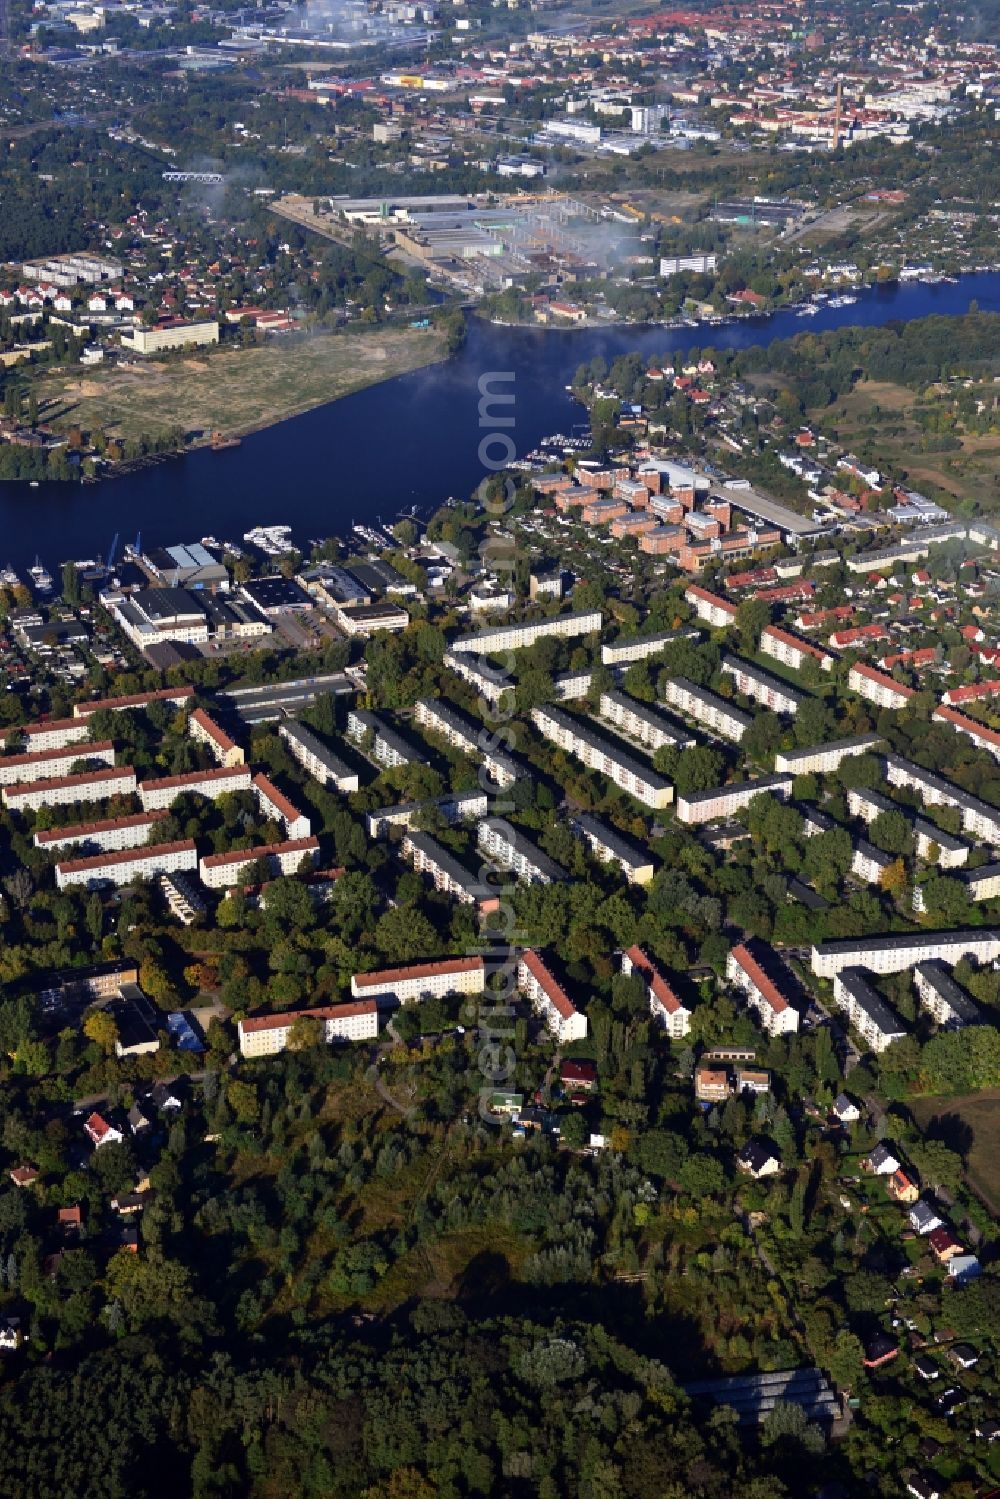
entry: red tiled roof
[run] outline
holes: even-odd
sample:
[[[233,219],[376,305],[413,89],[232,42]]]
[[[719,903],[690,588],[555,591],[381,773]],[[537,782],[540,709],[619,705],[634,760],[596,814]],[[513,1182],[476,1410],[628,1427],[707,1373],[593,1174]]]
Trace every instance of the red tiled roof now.
[[[769,625],[763,630],[762,634],[788,645],[801,652],[822,660],[829,658],[829,652],[823,650],[811,642],[803,640],[792,633],[774,625]]]
[[[684,1006],[658,968],[639,945],[634,945],[628,949],[626,955],[632,963],[632,967],[644,979],[653,995],[669,1014],[674,1014]]]
[[[17,737],[23,735],[29,738],[34,735],[41,735],[50,731],[59,731],[82,727],[79,718],[70,718],[56,719],[20,725],[15,725],[0,729],[0,740]]]
[[[150,692],[91,700],[79,703],[74,706],[74,718],[81,718],[103,709],[117,710],[132,707],[141,707],[156,701],[185,701],[194,695],[194,689],[191,685],[175,688],[166,688]]]
[[[250,771],[246,766],[236,766],[232,767],[218,766],[210,769],[143,781],[140,785],[140,792],[201,784],[230,777],[246,777],[249,785]]]
[[[267,845],[263,845],[248,849],[239,849],[215,855],[205,856],[201,861],[205,868],[223,867],[228,864],[244,862],[252,862],[259,858],[300,851],[304,853],[319,848],[318,838],[309,837]]]
[[[78,773],[62,777],[50,778],[17,784],[3,788],[5,796],[10,797],[77,785],[82,786],[135,775],[134,766],[119,766]]]
[[[478,970],[484,967],[483,957],[468,958],[448,959],[379,970],[374,972],[352,975],[352,985],[356,988],[369,987],[409,979]]]
[[[528,948],[522,955],[522,960],[563,1019],[569,1019],[578,1013],[568,995],[547,967],[537,952]]]
[[[301,1017],[310,1017],[319,1020],[346,1018],[377,1012],[377,1001],[371,999],[309,1009],[301,1009],[244,1018],[240,1023],[240,1030],[251,1033],[283,1028]]]
[[[293,821],[303,815],[285,795],[262,773],[258,773],[253,776],[252,785],[262,797],[272,804],[280,813],[283,818]]]
[[[45,750],[0,757],[0,766],[22,767],[26,769],[68,757],[74,759],[86,759],[88,756],[113,750],[114,746],[110,739],[92,742],[84,742]]]
[[[933,717],[950,723],[960,731],[994,746],[1000,746],[1000,733],[981,724],[952,708],[940,704],[934,711]]]
[[[733,957],[751,980],[757,990],[775,1012],[780,1013],[788,1008],[788,1002],[757,962],[745,944],[739,944],[731,950]]]
[[[728,614],[736,615],[736,606],[728,601],[696,584],[689,584],[685,591],[685,595],[692,595],[701,600],[712,604],[718,607]]]
[[[916,696],[915,690],[898,682],[889,675],[865,663],[856,662],[851,669],[871,681],[895,692],[906,698]]]
[[[56,865],[57,870],[64,873],[94,870],[111,865],[116,865],[132,861],[143,862],[177,852],[194,851],[196,847],[194,839],[189,839],[110,852],[105,852],[95,855],[61,862]]]
[[[56,845],[73,839],[108,831],[148,825],[166,818],[170,815],[166,809],[159,809],[145,813],[81,823],[39,832],[35,836],[39,846]]]
[[[199,707],[191,715],[191,721],[196,723],[209,735],[219,748],[226,751],[237,748],[236,742],[215,721],[206,711]]]

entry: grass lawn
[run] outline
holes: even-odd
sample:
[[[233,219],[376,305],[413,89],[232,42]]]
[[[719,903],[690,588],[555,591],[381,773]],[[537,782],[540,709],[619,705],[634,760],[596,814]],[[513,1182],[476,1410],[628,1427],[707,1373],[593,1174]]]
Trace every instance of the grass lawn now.
[[[918,1098],[909,1102],[912,1112],[922,1130],[935,1121],[959,1121],[971,1135],[971,1143],[965,1152],[967,1164],[966,1175],[970,1184],[994,1213],[1000,1215],[1000,1089],[989,1089],[975,1094],[950,1098]]]
[[[42,377],[36,386],[41,419],[60,431],[79,425],[85,430],[99,428],[127,439],[180,428],[187,434],[241,436],[368,386],[439,360],[444,356],[444,340],[436,331],[392,328],[353,333],[277,338],[261,346],[246,349],[222,347],[175,360],[153,360],[125,369],[95,369],[83,375],[60,371]]]

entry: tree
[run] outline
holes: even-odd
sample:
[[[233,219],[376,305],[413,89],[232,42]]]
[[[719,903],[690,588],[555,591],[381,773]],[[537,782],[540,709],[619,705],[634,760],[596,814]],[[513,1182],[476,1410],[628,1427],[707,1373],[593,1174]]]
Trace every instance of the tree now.
[[[924,913],[936,921],[944,924],[960,926],[967,922],[970,909],[970,897],[966,885],[959,879],[946,875],[933,875],[919,887],[922,896]]]
[[[421,911],[410,908],[396,907],[385,912],[376,923],[374,935],[376,946],[390,964],[406,963],[422,956],[432,956],[440,950],[440,941],[431,923]]]
[[[912,854],[914,840],[910,823],[903,813],[895,810],[887,810],[880,813],[872,822],[870,828],[870,840],[882,851],[895,856]]]
[[[718,751],[705,745],[696,745],[681,756],[676,767],[676,792],[684,797],[715,787],[720,783],[725,765],[724,756]]]
[[[844,1330],[837,1335],[828,1360],[829,1373],[835,1385],[844,1390],[853,1389],[861,1375],[863,1368],[864,1351],[860,1340],[851,1332]]]
[[[105,1009],[93,1009],[85,1017],[83,1023],[83,1032],[88,1039],[100,1046],[109,1054],[114,1051],[119,1035],[118,1027],[114,1017]]]
[[[964,1171],[962,1156],[951,1149],[942,1141],[935,1139],[925,1139],[911,1144],[910,1156],[924,1184],[937,1188],[955,1190],[960,1186]]]
[[[323,1044],[325,1037],[323,1024],[317,1017],[304,1014],[297,1016],[290,1028],[286,1045],[289,1050],[300,1051],[311,1049]]]

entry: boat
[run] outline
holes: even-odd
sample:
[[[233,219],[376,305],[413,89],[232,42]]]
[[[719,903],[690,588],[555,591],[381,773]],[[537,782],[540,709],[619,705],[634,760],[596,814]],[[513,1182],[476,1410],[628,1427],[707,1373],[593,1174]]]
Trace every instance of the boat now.
[[[29,574],[36,589],[40,592],[47,592],[51,591],[53,584],[51,576],[41,563],[40,559],[36,556],[35,564],[29,570]]]
[[[807,304],[798,311],[797,316],[801,318],[804,317],[817,315],[819,308],[816,306],[811,304]]]
[[[9,563],[0,570],[0,585],[7,587],[15,587],[19,585],[20,581],[16,572]]]

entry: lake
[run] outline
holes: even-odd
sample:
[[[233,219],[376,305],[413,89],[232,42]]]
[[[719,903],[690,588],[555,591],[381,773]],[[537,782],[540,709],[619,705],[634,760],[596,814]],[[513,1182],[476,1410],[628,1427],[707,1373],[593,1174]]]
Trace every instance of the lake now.
[[[53,572],[64,559],[104,556],[117,532],[123,544],[142,532],[143,544],[189,542],[207,535],[238,542],[255,525],[288,524],[300,545],[313,538],[346,533],[354,522],[393,519],[413,506],[424,512],[449,496],[467,497],[484,475],[479,459],[478,381],[485,372],[514,372],[514,437],[519,453],[532,449],[543,435],[568,431],[584,415],[564,390],[579,364],[599,355],[609,360],[635,349],[648,358],[694,347],[747,347],[805,332],[964,312],[974,299],[983,310],[1000,311],[1000,271],[965,276],[956,284],[909,284],[863,291],[857,303],[803,318],[786,311],[761,320],[682,329],[636,326],[561,331],[496,327],[471,319],[466,343],[451,360],[369,388],[244,439],[241,446],[216,453],[204,450],[98,485],[0,483],[0,565],[9,562],[22,574],[38,554]]]

